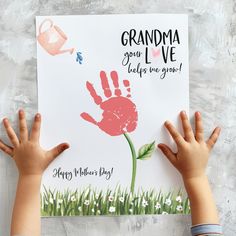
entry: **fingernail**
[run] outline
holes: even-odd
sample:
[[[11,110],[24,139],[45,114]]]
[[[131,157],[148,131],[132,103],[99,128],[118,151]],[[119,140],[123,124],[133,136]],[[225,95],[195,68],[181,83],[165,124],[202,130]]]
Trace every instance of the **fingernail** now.
[[[201,115],[202,114],[198,111],[197,110],[196,114],[199,118]]]
[[[171,123],[167,120],[168,121],[165,121],[164,125],[166,126],[170,124]]]
[[[65,147],[67,149],[70,147],[69,144],[66,144]]]
[[[38,119],[36,120],[40,119],[40,114],[38,112],[35,116],[35,119]]]
[[[6,124],[8,123],[8,119],[7,118],[3,118],[2,122]]]
[[[21,118],[24,114],[24,112],[21,108],[19,111],[19,115]]]
[[[69,148],[69,144],[64,144],[62,147],[63,150],[65,150]]]

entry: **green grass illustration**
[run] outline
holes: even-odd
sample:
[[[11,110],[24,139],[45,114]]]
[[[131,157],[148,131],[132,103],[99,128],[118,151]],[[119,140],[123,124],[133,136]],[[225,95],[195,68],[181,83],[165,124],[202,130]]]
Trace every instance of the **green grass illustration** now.
[[[157,192],[153,190],[145,191],[142,190],[132,193],[126,189],[122,190],[120,186],[119,186],[113,190],[108,188],[106,191],[98,191],[90,187],[84,189],[80,191],[79,190],[73,191],[67,190],[62,192],[44,188],[44,191],[41,195],[41,216],[84,216],[107,215],[113,216],[122,215],[132,215],[155,214],[190,214],[190,210],[189,201],[185,194],[181,190],[177,191],[172,191],[165,193],[162,191]]]

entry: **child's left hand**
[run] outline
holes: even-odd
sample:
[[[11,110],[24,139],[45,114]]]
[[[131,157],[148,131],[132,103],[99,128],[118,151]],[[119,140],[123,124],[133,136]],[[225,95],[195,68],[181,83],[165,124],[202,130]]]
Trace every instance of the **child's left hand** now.
[[[36,113],[30,134],[29,136],[26,122],[24,110],[20,110],[19,113],[19,138],[15,133],[8,119],[6,118],[3,119],[3,123],[7,134],[11,142],[13,147],[8,146],[0,140],[0,149],[7,154],[13,158],[16,164],[19,171],[20,176],[35,175],[42,175],[44,171],[53,160],[60,154],[69,147],[69,144],[63,143],[59,145],[48,151],[42,149],[39,143],[40,130],[41,122],[41,115]]]

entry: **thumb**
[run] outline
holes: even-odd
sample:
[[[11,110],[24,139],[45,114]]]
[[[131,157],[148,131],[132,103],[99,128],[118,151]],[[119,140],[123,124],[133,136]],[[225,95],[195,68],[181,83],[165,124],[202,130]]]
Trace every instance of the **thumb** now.
[[[52,149],[48,151],[46,155],[48,160],[48,164],[49,164],[55,159],[63,152],[67,149],[69,148],[69,144],[67,143],[62,143],[58,145]]]
[[[176,162],[176,156],[174,152],[166,145],[161,143],[162,144],[158,144],[158,147],[170,162],[175,166]]]

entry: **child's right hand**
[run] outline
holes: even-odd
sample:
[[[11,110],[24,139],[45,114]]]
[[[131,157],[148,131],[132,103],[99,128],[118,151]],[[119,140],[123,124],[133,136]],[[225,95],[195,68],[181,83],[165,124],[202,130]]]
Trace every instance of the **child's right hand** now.
[[[210,152],[216,142],[218,137],[220,133],[220,128],[216,127],[207,141],[204,141],[204,137],[202,121],[200,112],[195,112],[195,136],[191,126],[191,125],[185,112],[183,110],[180,114],[181,119],[184,133],[184,137],[180,134],[174,126],[168,121],[165,122],[165,126],[170,134],[174,140],[177,146],[178,151],[175,154],[166,144],[159,144],[158,146],[164,154],[173,165],[181,174],[184,181],[192,178],[205,176],[205,171],[208,161]]]
[[[190,201],[192,222],[194,226],[191,230],[196,230],[204,235],[214,232],[221,232],[218,225],[219,223],[218,213],[207,177],[205,172],[209,157],[210,152],[216,142],[220,132],[220,128],[216,127],[207,141],[204,141],[203,128],[201,116],[199,112],[195,112],[195,136],[186,113],[182,111],[180,114],[184,133],[184,138],[170,122],[166,121],[165,126],[177,145],[177,153],[174,153],[166,144],[159,144],[158,146],[173,165],[182,175],[185,187]],[[216,227],[212,232],[212,225]],[[203,233],[202,229],[203,225],[205,228]]]

